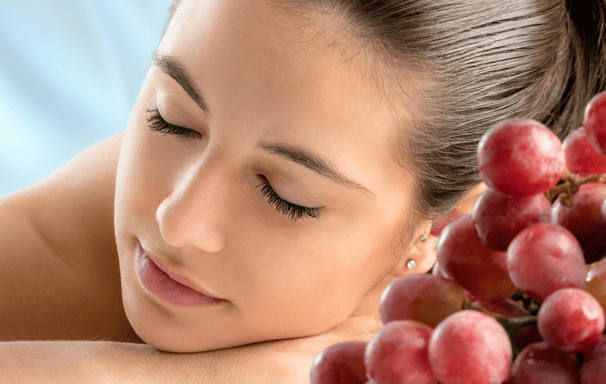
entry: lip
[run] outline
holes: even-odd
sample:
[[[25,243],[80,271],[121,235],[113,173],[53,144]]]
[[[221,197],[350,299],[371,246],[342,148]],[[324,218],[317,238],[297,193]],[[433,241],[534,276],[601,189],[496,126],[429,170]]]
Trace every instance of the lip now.
[[[184,276],[172,271],[156,257],[147,253],[139,243],[136,260],[138,276],[140,281],[149,292],[174,305],[191,307],[192,306],[200,306],[220,303],[226,301],[211,295]]]

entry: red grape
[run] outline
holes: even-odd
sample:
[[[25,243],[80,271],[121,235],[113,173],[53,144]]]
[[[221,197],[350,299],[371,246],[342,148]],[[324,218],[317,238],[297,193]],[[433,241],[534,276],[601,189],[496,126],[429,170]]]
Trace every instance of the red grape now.
[[[539,332],[546,342],[564,352],[581,352],[589,350],[595,346],[604,330],[604,311],[595,298],[583,290],[575,288],[565,288],[552,293],[539,308],[538,320]]]
[[[602,336],[590,354],[586,356],[586,360],[583,364],[581,370],[581,384],[602,384],[606,383],[606,336]]]
[[[565,154],[566,165],[570,172],[583,176],[606,173],[606,157],[602,156],[587,139],[586,132],[584,127],[580,127],[567,136],[562,143]]]
[[[467,293],[460,285],[453,281],[444,279],[430,274],[417,274],[397,278],[383,292],[380,302],[380,312],[381,320],[384,324],[396,320],[415,320],[434,328],[440,322],[448,316],[462,309],[463,303]]]
[[[433,384],[437,383],[430,366],[428,358],[428,342],[432,332],[432,328],[414,321],[405,320],[391,322],[385,325],[376,333],[368,344],[365,354],[365,363],[367,376],[378,383],[385,384]]]
[[[536,223],[521,231],[512,241],[507,251],[507,263],[510,277],[516,287],[523,291],[536,300],[540,302],[547,298],[552,293],[559,289],[569,287],[582,288],[587,274],[581,246],[572,233],[564,227],[549,223]]]
[[[580,186],[579,190],[574,196],[574,203],[572,207],[563,206],[559,201],[554,202],[551,212],[551,222],[562,226],[570,230],[579,242],[583,250],[586,263],[590,263],[600,260],[606,251],[606,218],[602,217],[601,209],[602,203],[606,197],[606,183],[590,182]]]
[[[605,319],[604,310],[592,295],[580,289],[574,288],[564,288],[553,293],[544,301],[538,313],[538,326],[540,334],[547,343],[563,351],[576,353],[586,351],[594,347],[605,327]]]
[[[561,142],[555,134],[542,124],[530,119],[511,119],[498,124],[486,132],[479,143],[477,156],[479,168],[485,184],[506,194],[516,197],[529,196],[543,192],[551,188],[559,181],[564,165],[565,157]]]
[[[576,355],[569,353],[563,352],[549,345],[545,342],[539,342],[530,345],[525,348],[518,354],[511,368],[511,375],[507,384],[578,384],[581,365]]]
[[[602,92],[594,96],[587,105],[584,114],[582,125],[585,129],[587,138],[591,144],[602,156],[606,156],[606,92]]]
[[[310,384],[365,384],[368,380],[365,372],[364,359],[364,354],[367,346],[367,342],[344,342],[330,346],[317,355],[313,363],[310,374]]]
[[[436,251],[437,259],[433,269],[433,274],[455,281],[477,298],[486,299],[501,297],[511,297],[517,290],[507,274],[506,253],[496,251],[482,244],[477,234],[471,214],[467,214],[458,218],[445,227],[439,239]]]
[[[439,382],[443,384],[502,384],[508,377],[512,360],[512,350],[508,335],[500,324],[490,316],[475,310],[463,310],[450,316],[440,323],[434,330],[429,341],[428,354],[432,369]]]
[[[473,206],[472,215],[478,236],[484,245],[498,251],[506,251],[512,239],[522,230],[532,224],[539,222],[549,222],[550,217],[551,205],[542,193],[525,197],[516,198],[502,193],[494,189],[490,188],[481,194]]]

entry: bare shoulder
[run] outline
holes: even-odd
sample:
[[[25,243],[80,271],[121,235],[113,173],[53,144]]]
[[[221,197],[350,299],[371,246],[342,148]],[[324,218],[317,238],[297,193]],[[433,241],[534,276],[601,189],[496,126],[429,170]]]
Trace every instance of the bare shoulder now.
[[[0,255],[3,271],[0,281],[0,311],[5,322],[0,333],[4,339],[86,339],[97,338],[123,341],[121,335],[132,334],[122,308],[118,260],[113,227],[113,208],[116,173],[122,139],[122,133],[94,144],[76,156],[46,179],[27,188],[0,198]]]
[[[84,253],[94,256],[114,252],[115,244],[113,228],[113,207],[117,167],[123,134],[118,134],[94,144],[77,155],[47,178],[22,191],[19,197],[23,211],[32,224],[52,247],[56,254],[65,260],[65,262],[78,268],[87,268],[83,263],[93,262],[90,257],[83,258],[79,255]]]

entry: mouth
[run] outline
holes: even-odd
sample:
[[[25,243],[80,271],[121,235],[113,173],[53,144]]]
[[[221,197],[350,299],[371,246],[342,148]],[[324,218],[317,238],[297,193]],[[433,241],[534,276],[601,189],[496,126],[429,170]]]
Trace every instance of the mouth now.
[[[139,243],[136,260],[138,277],[145,289],[155,296],[171,304],[184,307],[196,307],[220,304],[226,302],[225,300],[211,296],[187,278],[177,273],[172,271],[165,265],[160,262],[157,257],[148,255]]]

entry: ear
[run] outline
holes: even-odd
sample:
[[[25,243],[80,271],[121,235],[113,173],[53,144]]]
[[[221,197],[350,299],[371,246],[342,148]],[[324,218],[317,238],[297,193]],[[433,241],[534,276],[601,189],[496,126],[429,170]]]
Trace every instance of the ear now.
[[[424,223],[419,230],[413,244],[408,252],[402,256],[392,270],[391,274],[398,277],[412,274],[425,273],[430,270],[435,262],[437,245],[442,228],[455,219],[466,214],[471,214],[473,206],[478,197],[488,188],[483,181],[473,187],[467,192],[456,206],[446,218],[433,223],[429,222]],[[409,269],[406,263],[411,259],[415,260],[416,264],[415,268]],[[426,236],[425,242],[420,240],[420,236]]]
[[[429,234],[432,223],[430,221],[426,221],[417,231],[413,243],[407,253],[403,254],[391,271],[391,275],[397,277],[420,273],[424,273],[430,270],[435,261],[435,248],[437,244]],[[409,260],[414,260],[416,266],[412,269],[408,268],[408,264]],[[421,242],[421,236],[425,236],[425,240]]]

